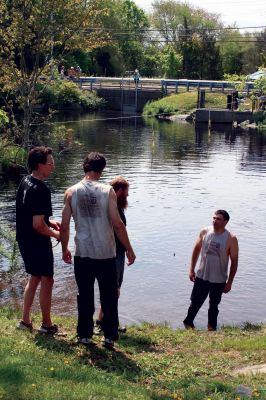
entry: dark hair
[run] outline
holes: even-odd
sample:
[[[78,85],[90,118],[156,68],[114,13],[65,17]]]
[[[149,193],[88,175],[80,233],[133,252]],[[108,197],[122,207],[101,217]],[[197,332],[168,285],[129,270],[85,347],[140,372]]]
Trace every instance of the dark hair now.
[[[219,210],[215,211],[216,216],[217,214],[221,214],[223,217],[225,221],[229,221],[230,217],[227,211],[223,210]]]
[[[46,164],[48,155],[52,155],[52,150],[50,147],[40,146],[41,147],[36,147],[30,150],[29,154],[28,155],[28,167],[30,171],[31,172],[35,170],[38,170],[38,164]]]
[[[88,171],[100,172],[105,168],[106,164],[106,159],[101,153],[95,152],[90,152],[85,158],[83,164],[83,168],[85,173],[90,172]]]
[[[126,179],[121,176],[116,176],[118,177],[113,178],[110,184],[116,192],[117,191],[120,189],[127,189],[129,187],[129,183]]]

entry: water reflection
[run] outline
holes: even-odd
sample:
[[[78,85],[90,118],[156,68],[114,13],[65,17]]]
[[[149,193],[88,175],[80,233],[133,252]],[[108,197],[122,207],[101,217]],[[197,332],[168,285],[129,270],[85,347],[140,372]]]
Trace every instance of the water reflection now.
[[[197,126],[181,123],[159,122],[155,119],[123,118],[116,114],[107,114],[85,116],[61,116],[56,127],[65,122],[70,136],[75,143],[71,151],[60,153],[58,138],[49,127],[50,136],[44,141],[56,150],[56,171],[49,181],[53,194],[54,216],[60,219],[64,190],[82,177],[82,161],[86,152],[95,150],[103,152],[108,157],[108,164],[102,179],[107,183],[114,175],[123,174],[130,182],[129,207],[127,211],[128,228],[137,256],[136,264],[126,270],[120,304],[121,321],[126,322],[138,322],[144,320],[156,322],[168,321],[174,326],[180,326],[188,305],[191,288],[187,273],[192,247],[201,227],[210,223],[212,211],[217,208],[227,208],[232,217],[228,227],[238,235],[240,246],[240,264],[233,291],[224,297],[221,307],[220,323],[236,324],[245,321],[265,321],[266,300],[263,288],[266,283],[263,254],[259,251],[263,246],[264,234],[266,157],[265,153],[266,137],[256,132],[242,131],[223,125],[213,125],[209,131],[205,125]],[[55,250],[56,277],[54,308],[58,313],[76,314],[76,289],[73,276],[73,267],[63,265],[59,245]],[[2,182],[0,200],[1,207],[0,220],[14,222],[15,184]],[[12,302],[13,295],[2,287],[0,303]],[[197,326],[205,326],[207,303],[196,320]],[[21,273],[13,279],[14,285],[22,279]],[[73,248],[73,235],[70,242]]]

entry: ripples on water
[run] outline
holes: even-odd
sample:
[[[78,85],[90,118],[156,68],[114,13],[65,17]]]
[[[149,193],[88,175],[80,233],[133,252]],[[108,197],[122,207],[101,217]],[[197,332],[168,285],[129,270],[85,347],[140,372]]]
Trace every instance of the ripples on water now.
[[[63,201],[63,194],[66,188],[82,178],[82,161],[86,152],[96,150],[104,153],[109,160],[101,181],[107,182],[115,175],[121,174],[130,181],[129,207],[126,212],[129,234],[137,256],[136,264],[126,269],[119,306],[122,321],[127,323],[144,321],[159,322],[167,321],[174,326],[180,326],[187,309],[192,285],[187,277],[187,273],[192,249],[200,228],[211,223],[212,211],[218,208],[227,209],[232,217],[227,227],[236,233],[239,239],[240,255],[239,269],[231,292],[223,297],[219,319],[220,324],[237,324],[247,321],[256,322],[265,320],[266,301],[265,296],[266,280],[264,254],[264,242],[266,155],[265,157],[266,136],[253,132],[237,132],[220,126],[208,133],[205,126],[195,129],[193,125],[161,122],[151,119],[144,121],[140,118],[93,121],[91,116],[84,116],[73,123],[67,124],[65,128],[73,130],[73,135],[81,143],[75,146],[75,150],[60,156],[56,154],[56,171],[49,182],[53,192],[53,208],[55,217],[60,218]],[[76,314],[76,288],[73,275],[73,267],[62,264],[59,245],[55,250],[56,281],[54,295],[54,310],[63,314]],[[14,206],[15,184],[2,184],[0,221],[14,221]],[[0,302],[21,302],[24,279],[20,286],[21,276],[14,283],[16,295],[11,298],[9,290],[3,288]],[[201,310],[196,320],[198,326],[205,326],[207,319],[207,302]],[[49,142],[55,149],[57,145],[51,138]],[[70,246],[73,248],[73,224]],[[105,119],[102,114],[95,119]]]

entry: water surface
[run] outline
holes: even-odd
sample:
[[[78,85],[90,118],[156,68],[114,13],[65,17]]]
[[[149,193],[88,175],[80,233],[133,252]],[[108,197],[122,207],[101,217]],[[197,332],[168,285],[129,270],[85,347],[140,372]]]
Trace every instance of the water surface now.
[[[231,292],[223,296],[219,318],[219,324],[240,324],[246,321],[255,322],[265,321],[266,299],[265,293],[266,281],[264,254],[265,220],[266,136],[255,132],[232,131],[230,127],[215,126],[208,132],[206,125],[196,128],[191,124],[161,122],[151,119],[145,121],[141,118],[121,118],[118,114],[105,114],[77,116],[67,123],[69,142],[74,143],[72,151],[60,154],[60,149],[53,135],[45,141],[56,150],[56,173],[48,180],[52,191],[54,216],[60,219],[65,189],[82,178],[82,161],[86,152],[97,150],[107,155],[108,163],[101,180],[107,182],[116,175],[122,175],[130,181],[129,206],[126,212],[129,235],[137,256],[136,264],[126,268],[119,306],[120,319],[123,323],[156,322],[167,322],[174,327],[181,326],[188,306],[192,285],[188,278],[188,271],[192,249],[201,228],[211,223],[212,212],[218,208],[226,209],[232,216],[227,228],[237,234],[240,248],[239,269]],[[61,260],[60,245],[54,248],[55,258],[55,282],[53,311],[61,314],[76,315],[76,287],[73,275],[73,267],[65,264]],[[20,270],[8,285],[3,281],[0,300],[1,304],[11,303],[21,305],[25,276]],[[14,203],[16,184],[2,182],[0,202],[1,206],[0,219],[2,223],[14,221]],[[194,321],[198,327],[205,327],[207,320],[207,301]],[[73,250],[73,227],[72,223],[70,246]],[[2,259],[2,270],[6,264]]]

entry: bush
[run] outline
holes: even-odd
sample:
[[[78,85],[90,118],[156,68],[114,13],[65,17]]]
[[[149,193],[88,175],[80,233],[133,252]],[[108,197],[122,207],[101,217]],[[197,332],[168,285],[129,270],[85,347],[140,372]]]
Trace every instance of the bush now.
[[[63,80],[56,80],[48,84],[40,84],[39,87],[40,96],[39,97],[40,102],[47,104],[52,108],[57,109],[63,106],[68,106],[74,104],[78,104],[87,109],[92,110],[96,110],[104,105],[105,101],[92,92],[86,93],[78,88],[76,84],[72,82]]]
[[[255,123],[261,123],[266,124],[266,112],[264,111],[258,111],[253,114]]]
[[[6,171],[10,168],[16,168],[20,169],[20,167],[24,167],[24,166],[26,162],[27,153],[26,149],[23,148],[8,141],[8,139],[4,138],[0,138],[0,163],[4,171]]]
[[[4,111],[0,109],[0,127],[1,127],[8,124],[9,123],[9,119],[7,113]]]
[[[163,98],[159,100],[156,100],[146,104],[144,108],[143,114],[147,115],[170,114],[186,114],[193,113],[197,106],[197,91],[192,91],[190,92],[185,92],[176,94],[172,94]],[[226,108],[226,95],[219,93],[206,93],[206,98],[205,107],[216,108]]]

